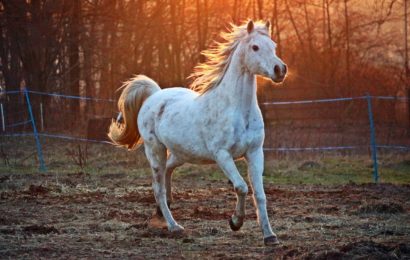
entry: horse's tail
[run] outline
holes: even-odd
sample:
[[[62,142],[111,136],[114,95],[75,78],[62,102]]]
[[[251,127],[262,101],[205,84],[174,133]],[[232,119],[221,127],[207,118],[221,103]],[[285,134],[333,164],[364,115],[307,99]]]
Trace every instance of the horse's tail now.
[[[109,128],[108,136],[112,141],[116,145],[125,147],[129,149],[135,149],[143,142],[140,139],[140,135],[137,124],[137,118],[141,107],[144,101],[150,96],[161,89],[155,81],[143,75],[138,75],[123,84],[122,88],[124,88],[118,102],[118,107],[120,114],[116,121],[113,120]]]

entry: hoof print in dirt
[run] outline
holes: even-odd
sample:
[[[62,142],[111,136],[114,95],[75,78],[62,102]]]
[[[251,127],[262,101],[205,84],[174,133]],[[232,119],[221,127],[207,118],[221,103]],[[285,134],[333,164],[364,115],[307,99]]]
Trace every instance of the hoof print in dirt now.
[[[171,232],[166,229],[148,229],[140,236],[142,237],[151,238],[155,237],[172,239],[185,238],[187,236],[185,232]]]
[[[400,205],[395,203],[388,203],[390,204],[384,203],[374,203],[376,204],[371,204],[365,205],[359,208],[357,212],[359,214],[396,214],[403,213],[405,212],[404,208]]]
[[[185,238],[181,241],[184,243],[193,243],[196,241],[192,238]]]
[[[219,231],[217,230],[219,229],[213,228],[210,230],[210,235],[217,235]]]
[[[49,189],[45,187],[41,186],[43,185],[36,186],[38,185],[30,185],[28,190],[27,193],[33,196],[42,195],[44,195],[48,193],[49,191]]]
[[[59,232],[56,228],[52,226],[50,227],[45,226],[31,225],[33,226],[28,226],[23,228],[23,231],[28,234],[30,235],[41,234],[47,234],[54,233],[59,234]]]
[[[275,236],[272,236],[264,238],[264,242],[265,246],[275,246],[280,244],[280,243],[277,237]]]

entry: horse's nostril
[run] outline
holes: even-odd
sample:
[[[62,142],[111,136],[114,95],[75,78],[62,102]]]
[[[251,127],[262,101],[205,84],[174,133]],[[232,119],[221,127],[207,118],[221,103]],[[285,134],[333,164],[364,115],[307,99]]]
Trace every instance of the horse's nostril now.
[[[280,75],[280,67],[277,65],[274,66],[274,71],[275,75]]]
[[[284,70],[283,68],[284,74],[286,74],[288,69],[286,64],[284,64]]]

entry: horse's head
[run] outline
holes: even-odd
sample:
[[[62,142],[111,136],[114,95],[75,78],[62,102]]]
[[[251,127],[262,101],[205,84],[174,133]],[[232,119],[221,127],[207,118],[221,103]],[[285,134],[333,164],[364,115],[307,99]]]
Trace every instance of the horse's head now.
[[[241,43],[241,48],[243,51],[243,65],[250,73],[270,78],[273,81],[280,84],[284,79],[287,73],[287,66],[276,54],[276,43],[269,37],[270,27],[270,23],[266,21],[266,24],[256,23],[256,25],[251,19],[247,24],[247,37],[244,37]]]

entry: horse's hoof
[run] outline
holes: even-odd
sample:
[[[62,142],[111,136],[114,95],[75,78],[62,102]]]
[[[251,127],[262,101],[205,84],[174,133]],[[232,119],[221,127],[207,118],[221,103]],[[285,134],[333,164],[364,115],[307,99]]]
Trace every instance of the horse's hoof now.
[[[229,223],[231,230],[236,231],[237,231],[242,227],[243,223],[241,223],[238,225],[233,222],[232,217],[229,221]]]
[[[264,242],[265,246],[275,246],[280,244],[280,243],[277,237],[275,236],[270,236],[265,238],[264,237]]]
[[[184,233],[185,229],[181,226],[177,224],[178,225],[172,226],[174,227],[169,228],[169,231],[173,233],[174,234],[180,234]]]

